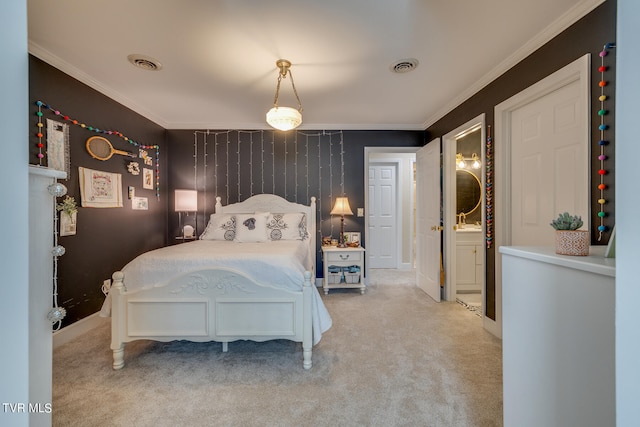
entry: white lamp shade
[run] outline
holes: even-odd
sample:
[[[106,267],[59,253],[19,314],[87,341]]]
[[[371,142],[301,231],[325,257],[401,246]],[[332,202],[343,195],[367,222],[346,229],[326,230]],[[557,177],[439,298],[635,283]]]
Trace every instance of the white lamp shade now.
[[[287,131],[298,127],[302,122],[302,115],[297,109],[289,107],[273,107],[266,113],[266,120],[268,124],[278,130]]]
[[[175,190],[175,212],[186,212],[197,211],[197,190]]]
[[[330,213],[332,215],[354,215],[350,207],[349,202],[347,197],[338,197],[332,210]]]

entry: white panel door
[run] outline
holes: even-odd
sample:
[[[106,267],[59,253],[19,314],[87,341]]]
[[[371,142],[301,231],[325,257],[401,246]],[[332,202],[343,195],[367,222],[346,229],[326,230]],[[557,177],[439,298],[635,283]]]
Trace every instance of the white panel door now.
[[[398,239],[396,186],[397,164],[388,164],[373,164],[369,166],[368,218],[369,229],[367,249],[369,268],[397,268],[398,260]]]
[[[440,179],[440,140],[436,138],[416,153],[416,277],[418,286],[437,302],[441,301],[440,271],[441,241],[440,199],[441,188]]]
[[[548,225],[559,213],[567,211],[573,214],[581,215],[587,225],[589,216],[588,197],[589,183],[588,142],[583,139],[583,128],[588,125],[584,120],[584,109],[579,80],[575,81],[513,111],[511,117],[511,179],[512,245],[544,246],[554,245],[554,229]]]

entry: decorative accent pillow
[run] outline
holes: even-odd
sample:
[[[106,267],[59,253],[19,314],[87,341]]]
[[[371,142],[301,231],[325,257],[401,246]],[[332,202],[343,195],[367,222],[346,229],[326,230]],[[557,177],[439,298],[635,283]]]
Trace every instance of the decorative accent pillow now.
[[[266,227],[267,229],[268,238],[273,241],[278,240],[304,240],[309,236],[306,227],[306,214],[300,213],[292,213],[278,214],[274,213],[269,215]]]
[[[232,241],[235,239],[236,231],[236,219],[234,214],[211,214],[209,222],[204,232],[199,238],[203,240],[223,240]]]
[[[247,243],[250,242],[267,242],[267,229],[266,225],[269,214],[267,211],[262,213],[246,214],[236,214],[236,228],[235,241]]]

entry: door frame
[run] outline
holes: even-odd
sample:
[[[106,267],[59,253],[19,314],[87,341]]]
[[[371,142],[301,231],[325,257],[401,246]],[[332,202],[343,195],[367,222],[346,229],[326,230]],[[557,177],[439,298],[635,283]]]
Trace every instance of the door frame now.
[[[380,158],[373,161],[377,163],[384,162],[390,163],[393,162],[402,162],[397,157],[393,157],[394,154],[415,154],[420,147],[401,147],[385,146],[383,147],[364,147],[364,204],[365,208],[364,217],[364,238],[365,246],[368,239],[369,232],[368,215],[367,211],[369,204],[368,194],[369,190],[369,173],[370,155],[374,153],[385,153],[390,155],[385,159]],[[401,236],[397,243],[398,257],[398,265],[408,269],[414,268],[410,261],[408,268],[402,261],[402,249],[405,243],[401,232]],[[403,213],[402,207],[403,203],[399,203],[403,200],[399,186],[397,186],[396,196],[400,210],[397,211],[398,225],[401,230]],[[369,263],[365,261],[365,276],[369,278]],[[411,237],[415,232],[413,222],[411,220],[410,231]],[[411,261],[415,255],[413,245],[411,245],[410,249]],[[399,173],[396,173],[396,179],[399,180]],[[399,172],[400,168],[396,170]]]
[[[512,244],[511,226],[512,222],[511,201],[510,197],[511,191],[511,116],[513,111],[553,92],[575,81],[579,81],[585,104],[585,121],[583,137],[585,141],[591,141],[590,92],[590,54],[586,54],[581,57],[494,107],[495,131],[494,151],[495,155],[494,181],[495,185],[494,199],[495,213],[494,217],[495,235],[495,311],[496,317],[495,321],[485,317],[483,326],[497,337],[502,338],[502,257],[498,250],[499,246],[508,246]]]
[[[481,177],[482,194],[480,207],[482,211],[481,217],[482,231],[484,237],[486,233],[485,202],[484,191],[485,187],[486,143],[486,135],[485,114],[483,113],[472,119],[443,136],[442,140],[443,162],[443,242],[444,268],[445,272],[444,299],[448,301],[455,301],[456,297],[456,242],[455,225],[456,199],[455,195],[456,175],[455,159],[456,153],[456,141],[466,134],[481,128],[481,152],[480,156],[482,160]],[[484,272],[481,289],[481,296],[483,303],[483,317],[485,317],[486,309],[485,297],[486,293],[486,249],[482,253]]]

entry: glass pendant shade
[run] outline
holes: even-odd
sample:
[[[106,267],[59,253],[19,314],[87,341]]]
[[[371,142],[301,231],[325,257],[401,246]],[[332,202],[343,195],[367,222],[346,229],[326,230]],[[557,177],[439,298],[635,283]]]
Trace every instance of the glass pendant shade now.
[[[269,110],[266,115],[266,120],[269,125],[276,129],[283,131],[287,131],[298,127],[302,122],[302,117],[301,112],[294,108],[277,106],[279,107],[274,107]]]

